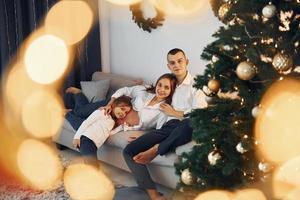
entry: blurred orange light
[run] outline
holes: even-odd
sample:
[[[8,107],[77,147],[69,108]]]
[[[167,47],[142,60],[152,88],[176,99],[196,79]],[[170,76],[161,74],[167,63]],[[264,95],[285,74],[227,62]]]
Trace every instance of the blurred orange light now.
[[[241,190],[236,192],[234,197],[233,200],[267,200],[267,199],[263,192],[257,189],[243,189],[245,190]]]
[[[34,81],[38,83],[44,84],[48,84],[53,82],[60,78],[66,70],[69,60],[69,54],[68,49],[64,41],[57,37],[52,35],[42,35],[31,42],[27,48],[25,52],[25,58],[24,58],[26,70],[30,78]]]
[[[93,13],[91,9],[87,3],[83,1],[60,1],[53,6],[48,13],[45,20],[45,25],[47,33],[56,35],[65,41],[69,45],[75,44],[81,40],[86,36],[90,29],[92,25],[93,21]]]
[[[258,147],[264,158],[265,158],[276,163],[282,163],[296,156],[300,155],[300,150],[299,146],[300,142],[300,128],[299,124],[300,102],[300,82],[292,79],[283,79],[285,80],[278,81],[270,87],[264,96],[261,102],[261,110],[255,125],[255,133],[256,139],[259,143]]]
[[[194,200],[231,200],[232,194],[230,192],[219,190],[211,190],[213,191],[208,191],[198,195]]]
[[[104,173],[94,167],[84,164],[74,164],[69,166],[66,171],[64,175],[64,182],[65,188],[69,195],[74,199],[102,200],[112,200],[115,192],[113,183],[110,181]]]
[[[143,1],[141,0],[107,0],[108,2],[118,5],[128,5],[137,3]]]
[[[27,179],[33,187],[42,190],[46,190],[53,189],[59,186],[62,176],[62,167],[58,155],[51,149],[45,144],[39,141],[31,139],[27,139],[22,143],[18,149],[17,156],[17,160],[18,166],[21,172]]]
[[[55,91],[49,90],[38,90],[33,93],[29,98],[25,100],[22,111],[22,120],[23,124],[28,132],[34,136],[38,138],[45,138],[53,136],[59,131],[63,122],[63,105],[58,95],[53,92]]]

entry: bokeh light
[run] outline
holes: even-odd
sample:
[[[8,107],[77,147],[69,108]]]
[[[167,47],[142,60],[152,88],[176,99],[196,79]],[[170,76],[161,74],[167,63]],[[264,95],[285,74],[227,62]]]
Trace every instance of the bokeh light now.
[[[270,87],[264,96],[261,102],[261,110],[255,125],[255,133],[256,139],[259,143],[258,147],[263,157],[276,163],[282,163],[296,156],[300,155],[300,150],[299,146],[300,142],[300,128],[299,123],[300,103],[300,82],[292,79],[283,79],[285,80],[278,81]]]
[[[279,168],[274,177],[275,177],[275,180],[291,184],[296,186],[300,188],[300,156],[290,160],[285,163],[280,167]]]
[[[296,189],[295,189],[287,193],[282,199],[283,200],[299,200],[300,198],[300,188]]]
[[[29,45],[25,51],[25,56],[24,58],[26,70],[30,78],[38,83],[44,84],[48,84],[53,82],[60,78],[66,70],[69,60],[69,55],[68,48],[63,40],[55,36],[51,35],[42,35],[32,41]]]
[[[45,90],[38,90],[31,94],[24,102],[22,110],[22,121],[24,126],[29,133],[34,136],[38,138],[45,138],[53,136],[59,131],[62,125],[64,116],[63,115],[63,104],[61,100],[57,94],[53,91],[44,89]]]
[[[137,3],[143,1],[141,0],[107,0],[108,2],[118,5],[129,5]]]
[[[207,1],[199,0],[151,0],[151,1],[155,7],[169,16],[178,16],[182,17],[183,16],[187,16],[192,15],[199,12],[202,8],[207,8]]]
[[[18,114],[20,114],[20,109],[24,102],[31,93],[33,91],[37,89],[41,88],[41,86],[35,82],[31,80],[27,73],[26,72],[23,63],[17,63],[12,67],[7,76],[5,84],[5,98],[9,104],[12,109]]]
[[[69,45],[75,44],[84,38],[87,34],[91,28],[93,21],[93,13],[91,9],[87,3],[83,1],[60,1],[53,6],[48,13],[45,20],[45,24],[46,32],[57,36],[61,38]]]
[[[231,200],[232,194],[230,192],[218,190],[211,190],[213,191],[209,191],[202,193],[195,198],[194,200]]]
[[[235,193],[233,200],[267,200],[267,199],[263,192],[257,189],[243,189],[245,190],[241,190],[236,192]]]
[[[46,190],[53,189],[59,186],[61,182],[62,176],[62,167],[58,155],[50,147],[43,143],[39,141],[32,139],[24,140],[18,149],[17,154],[17,163],[19,168],[21,172],[24,176],[30,183],[33,187],[42,190]]]
[[[81,163],[77,163],[79,164],[74,164],[69,166],[65,172],[64,177],[64,182],[65,188],[68,193],[73,199],[88,200],[112,200],[115,192],[113,183],[110,181],[104,173],[94,167]]]

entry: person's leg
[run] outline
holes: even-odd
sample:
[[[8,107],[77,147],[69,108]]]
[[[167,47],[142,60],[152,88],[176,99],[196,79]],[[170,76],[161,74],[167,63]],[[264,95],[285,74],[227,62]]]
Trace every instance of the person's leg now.
[[[81,96],[80,93],[76,95],[75,102],[74,114],[79,117],[83,118],[87,118],[91,113],[100,107],[107,105],[107,104],[109,101],[109,99],[103,99],[103,100],[91,103],[85,103],[87,102],[83,99],[86,98],[83,94]]]
[[[78,130],[78,129],[82,123],[83,123],[84,119],[75,115],[73,111],[68,111],[70,112],[66,113],[65,118],[70,124],[74,129],[74,130]]]
[[[97,147],[94,142],[87,137],[85,136],[81,136],[80,139],[80,146],[79,150],[81,154],[84,158],[84,161],[88,164],[90,164],[97,167],[98,162],[97,159]]]
[[[158,153],[159,155],[163,155],[174,149],[179,146],[187,143],[191,141],[192,137],[192,134],[193,130],[190,125],[190,121],[189,119],[185,119],[181,121],[180,121],[175,129],[171,132],[169,136],[159,144],[158,149]]]
[[[141,152],[145,151],[151,148],[163,140],[168,136],[168,130],[165,130],[165,131],[162,129],[158,130],[152,131],[141,136],[127,145],[123,151],[123,156],[137,183],[139,187],[140,187],[146,190],[151,200],[158,199],[165,199],[164,197],[160,195],[156,189],[155,184],[152,179],[146,165],[137,163],[133,158]]]

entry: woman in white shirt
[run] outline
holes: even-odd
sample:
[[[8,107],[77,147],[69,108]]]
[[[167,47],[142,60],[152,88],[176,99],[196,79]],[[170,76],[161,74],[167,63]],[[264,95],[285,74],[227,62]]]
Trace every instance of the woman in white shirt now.
[[[104,107],[106,114],[111,113],[111,106],[115,99],[123,95],[131,97],[132,101],[133,109],[137,111],[139,124],[128,124],[126,128],[128,130],[147,130],[155,128],[157,129],[161,128],[166,121],[167,117],[164,113],[160,111],[160,107],[161,103],[166,103],[170,104],[172,100],[172,97],[176,88],[176,77],[170,73],[166,73],[159,77],[155,85],[149,87],[142,85],[135,86],[131,87],[125,87],[118,90],[113,94],[111,99],[109,103]]]

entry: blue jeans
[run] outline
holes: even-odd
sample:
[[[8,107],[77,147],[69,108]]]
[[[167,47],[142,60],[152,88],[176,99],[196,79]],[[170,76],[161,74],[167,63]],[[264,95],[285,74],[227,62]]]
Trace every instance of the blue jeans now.
[[[107,105],[107,104],[109,101],[109,99],[104,99],[100,101],[94,102],[89,102],[85,95],[83,93],[80,93],[76,94],[72,94],[74,99],[74,106],[73,110],[67,113],[65,117],[70,123],[72,127],[76,130],[77,130],[85,119],[94,111],[100,107]]]
[[[80,139],[80,146],[79,150],[82,156],[83,156],[86,163],[89,164],[96,166],[97,166],[97,147],[93,141],[87,137],[85,136],[81,136]]]
[[[193,130],[190,126],[190,122],[188,118],[181,121],[175,119],[169,121],[160,129],[149,132],[145,134],[128,144],[123,151],[123,155],[125,160],[133,175],[136,180],[137,184],[141,187],[145,189],[155,189],[155,184],[152,179],[146,165],[136,163],[132,158],[139,153],[147,150],[152,147],[156,144],[159,144],[158,149],[158,154],[163,155],[173,150],[177,147],[184,144],[189,142],[192,138],[192,134]]]

